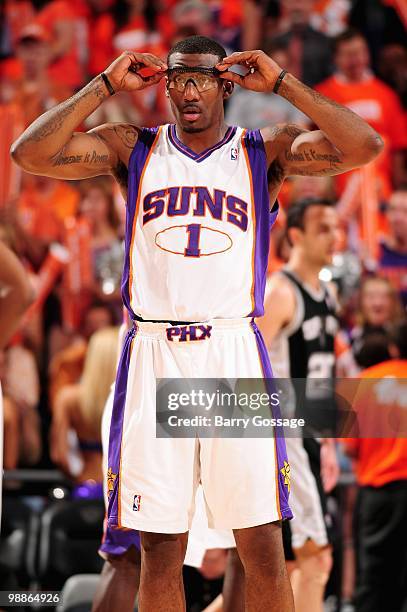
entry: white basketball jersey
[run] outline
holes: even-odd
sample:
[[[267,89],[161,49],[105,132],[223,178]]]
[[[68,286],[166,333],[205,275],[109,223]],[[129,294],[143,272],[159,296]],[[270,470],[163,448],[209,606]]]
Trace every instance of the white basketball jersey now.
[[[161,320],[195,322],[218,318],[236,318],[262,315],[270,229],[277,215],[277,207],[270,213],[267,179],[267,162],[262,138],[259,131],[248,132],[240,128],[230,127],[220,142],[197,155],[177,138],[175,125],[166,125],[152,129],[143,129],[132,153],[129,164],[129,181],[126,226],[126,257],[122,288],[124,301],[132,317],[136,315],[146,320]]]

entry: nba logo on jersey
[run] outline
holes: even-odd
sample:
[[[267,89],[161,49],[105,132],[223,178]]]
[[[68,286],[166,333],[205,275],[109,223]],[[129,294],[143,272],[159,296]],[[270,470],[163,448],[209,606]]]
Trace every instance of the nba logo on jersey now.
[[[134,495],[133,504],[133,511],[137,511],[136,512],[140,510],[141,502],[141,495]]]
[[[230,153],[231,160],[237,160],[238,158],[238,148],[235,147],[231,147],[231,155]]]

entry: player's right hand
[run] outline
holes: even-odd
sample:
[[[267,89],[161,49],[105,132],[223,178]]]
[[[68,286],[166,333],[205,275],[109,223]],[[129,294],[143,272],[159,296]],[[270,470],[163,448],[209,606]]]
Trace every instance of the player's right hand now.
[[[156,56],[148,53],[138,53],[130,51],[125,51],[104,71],[110,82],[115,92],[122,91],[137,91],[158,83],[166,73],[167,69],[167,64]]]

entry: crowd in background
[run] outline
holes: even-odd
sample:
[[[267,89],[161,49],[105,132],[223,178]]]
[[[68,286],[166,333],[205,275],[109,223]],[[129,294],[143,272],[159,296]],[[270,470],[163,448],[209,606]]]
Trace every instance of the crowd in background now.
[[[277,226],[273,231],[269,267],[272,274],[287,261],[289,248],[284,229],[285,210],[295,201],[306,197],[336,199],[341,231],[333,266],[322,271],[321,279],[338,283],[342,332],[337,340],[338,373],[342,376],[357,376],[364,368],[374,365],[364,347],[372,333],[386,336],[389,325],[404,318],[407,301],[407,70],[406,7],[402,0],[156,0],[1,0],[0,5],[0,238],[21,258],[38,294],[28,311],[20,330],[0,356],[0,378],[4,394],[5,432],[5,468],[59,466],[78,487],[91,480],[101,487],[100,419],[115,367],[117,327],[122,319],[120,288],[123,248],[125,205],[117,188],[108,177],[68,182],[23,173],[10,161],[9,148],[16,136],[40,114],[69,96],[102,71],[125,49],[149,52],[164,58],[175,41],[196,34],[210,36],[223,44],[228,51],[261,48],[302,81],[358,113],[378,131],[386,143],[382,155],[366,168],[333,178],[293,177],[285,181],[279,200],[281,209]],[[110,98],[79,127],[86,130],[105,122],[125,122],[147,126],[173,121],[162,83],[134,94],[122,92]],[[272,94],[248,92],[237,87],[226,107],[226,122],[253,129],[286,121],[312,128],[308,118],[283,98]]]

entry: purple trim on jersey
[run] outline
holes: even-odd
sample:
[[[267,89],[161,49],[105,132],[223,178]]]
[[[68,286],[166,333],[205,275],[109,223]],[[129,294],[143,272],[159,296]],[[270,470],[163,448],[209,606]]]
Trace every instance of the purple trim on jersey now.
[[[256,234],[254,238],[255,242],[254,273],[254,307],[252,311],[248,316],[262,316],[264,313],[264,298],[270,239],[270,230],[277,217],[278,211],[278,202],[275,203],[270,213],[270,206],[268,189],[267,168],[267,159],[262,136],[259,129],[251,131],[247,131],[244,137],[244,143],[248,156],[252,178],[252,182],[255,211]]]
[[[110,527],[107,525],[104,532],[104,536],[99,551],[102,553],[114,555],[123,555],[131,546],[135,546],[139,550],[141,549],[139,532],[132,529],[116,528]]]
[[[153,144],[159,128],[143,128],[139,134],[138,139],[129,159],[128,178],[128,190],[126,212],[125,245],[124,267],[123,271],[121,289],[123,302],[133,319],[136,314],[131,310],[129,280],[130,268],[130,250],[133,230],[133,226],[136,221],[135,217],[138,192],[140,180],[148,155]]]
[[[182,153],[195,161],[199,163],[211,155],[212,152],[220,148],[231,140],[236,132],[237,127],[229,127],[226,132],[222,140],[210,147],[199,153],[194,152],[193,150],[179,140],[176,133],[176,128],[175,124],[170,124],[168,130],[168,134],[170,142]]]
[[[115,386],[115,390],[109,438],[108,463],[108,481],[113,487],[109,490],[108,505],[108,525],[112,527],[120,526],[119,499],[122,436],[128,377],[130,359],[132,343],[136,334],[136,329],[132,328],[127,334],[123,348],[117,372]]]
[[[275,427],[275,435],[276,455],[278,474],[278,483],[280,507],[281,515],[283,519],[290,519],[294,516],[288,504],[289,492],[287,485],[284,484],[284,477],[281,471],[284,467],[284,462],[288,463],[286,447],[282,427]],[[273,380],[274,377],[268,354],[262,335],[253,319],[251,323],[256,339],[260,359],[264,377],[266,380],[266,384],[269,394],[275,392]],[[281,412],[279,406],[273,406],[271,410],[273,418],[281,418]]]

